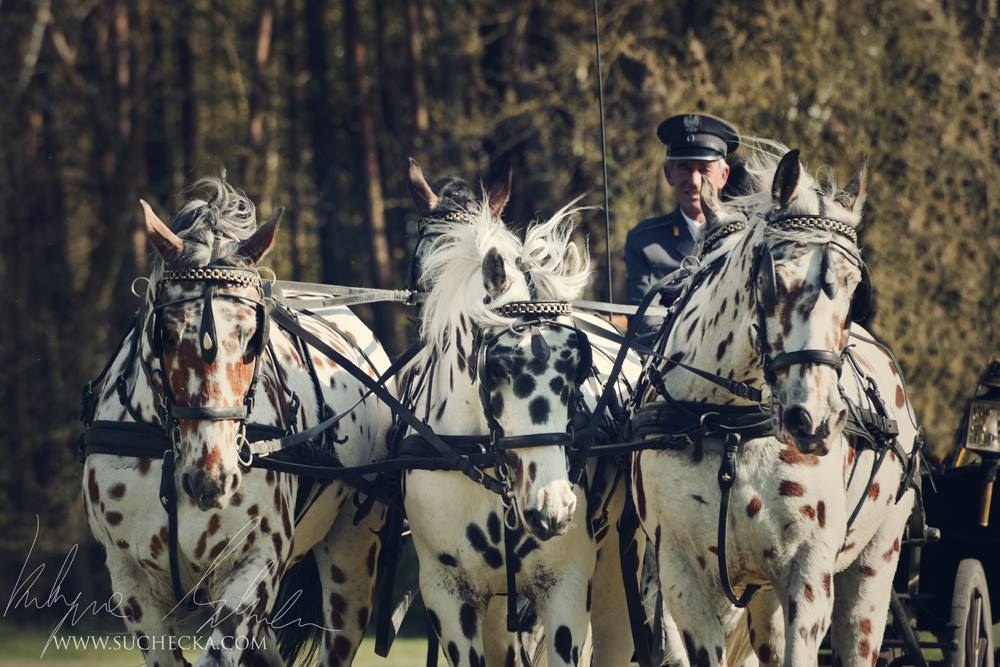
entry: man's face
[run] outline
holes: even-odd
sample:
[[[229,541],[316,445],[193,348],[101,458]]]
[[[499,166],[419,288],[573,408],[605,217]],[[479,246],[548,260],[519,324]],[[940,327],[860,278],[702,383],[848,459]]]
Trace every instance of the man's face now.
[[[723,159],[713,161],[695,160],[673,160],[666,163],[664,171],[667,180],[673,188],[677,200],[683,212],[691,219],[703,222],[704,218],[701,208],[700,194],[703,181],[708,180],[712,185],[716,193],[720,193],[727,180],[729,173],[729,167]]]

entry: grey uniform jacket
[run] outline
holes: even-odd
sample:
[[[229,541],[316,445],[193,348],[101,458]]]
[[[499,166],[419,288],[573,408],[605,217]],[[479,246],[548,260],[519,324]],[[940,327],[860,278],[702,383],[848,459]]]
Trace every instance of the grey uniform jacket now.
[[[627,277],[627,297],[630,304],[638,304],[653,284],[665,276],[680,268],[684,257],[695,252],[696,244],[679,208],[669,214],[645,220],[628,232],[625,247],[625,254]],[[639,333],[647,333],[658,328],[662,318],[656,317],[645,317]],[[654,300],[652,305],[670,306],[669,302],[663,303]]]

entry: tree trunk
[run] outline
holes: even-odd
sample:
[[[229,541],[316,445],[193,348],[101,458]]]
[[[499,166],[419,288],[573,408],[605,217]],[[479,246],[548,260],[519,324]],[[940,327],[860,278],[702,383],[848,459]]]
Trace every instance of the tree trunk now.
[[[288,185],[288,207],[285,214],[291,238],[291,254],[292,280],[303,281],[306,249],[306,238],[300,213],[300,198],[301,145],[298,120],[300,112],[299,95],[297,80],[299,73],[296,26],[296,13],[298,8],[296,0],[287,0],[282,31],[282,37],[285,43],[285,70],[283,78],[285,82],[286,115],[288,119],[286,126],[286,144]]]
[[[175,5],[177,9],[175,27],[175,49],[177,60],[177,84],[174,89],[180,100],[180,114],[181,120],[180,135],[182,154],[183,181],[186,183],[193,178],[196,164],[196,143],[198,127],[197,118],[197,99],[194,67],[193,34],[196,25],[192,2],[180,2]]]
[[[409,52],[411,69],[410,80],[413,105],[413,120],[417,135],[414,139],[414,144],[418,146],[421,135],[429,130],[429,115],[426,103],[426,84],[424,72],[423,39],[423,33],[420,19],[421,5],[420,0],[405,0],[405,11],[407,31],[407,43]]]
[[[249,98],[248,148],[242,182],[243,187],[256,192],[262,200],[266,199],[265,190],[267,151],[271,94],[267,71],[271,56],[274,27],[274,4],[272,0],[259,0],[257,30],[250,83]]]
[[[361,168],[361,177],[365,200],[365,209],[370,245],[372,278],[376,287],[385,288],[390,287],[392,282],[392,266],[386,231],[384,204],[374,114],[376,107],[372,92],[372,82],[368,67],[368,47],[363,36],[356,5],[354,0],[344,0],[344,24],[348,58],[349,78],[353,102],[354,150],[356,162]],[[396,334],[389,310],[385,305],[374,307],[377,333],[384,339],[394,342]]]

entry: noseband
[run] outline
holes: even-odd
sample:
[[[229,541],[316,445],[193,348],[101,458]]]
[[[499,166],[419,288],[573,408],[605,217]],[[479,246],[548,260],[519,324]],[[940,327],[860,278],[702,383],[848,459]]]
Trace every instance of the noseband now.
[[[262,352],[267,343],[270,318],[268,303],[264,296],[260,275],[256,269],[210,266],[179,271],[164,271],[159,281],[150,316],[147,322],[147,334],[155,357],[159,363],[159,369],[151,372],[160,374],[160,391],[156,392],[156,383],[150,382],[162,423],[176,449],[179,442],[179,422],[183,420],[208,421],[240,421],[239,441],[245,439],[246,420],[252,411],[256,386],[260,372]],[[212,364],[216,358],[219,344],[214,317],[214,303],[216,299],[239,301],[255,307],[257,321],[255,333],[247,345],[244,358],[253,360],[254,366],[250,384],[240,405],[223,407],[178,404],[171,390],[164,361],[164,329],[161,319],[166,308],[200,300],[204,303],[198,337],[200,356],[207,363]],[[201,285],[201,294],[161,303],[162,284],[178,282],[192,282]],[[217,290],[225,287],[251,287],[257,290],[257,299]]]
[[[811,364],[824,365],[835,369],[839,375],[842,369],[842,352],[823,349],[804,349],[774,354],[767,336],[765,311],[774,307],[777,302],[775,264],[771,249],[764,240],[758,247],[749,287],[757,297],[757,344],[763,367],[765,381],[773,387],[777,370],[800,364]],[[833,248],[837,248],[862,269],[862,279],[852,300],[848,322],[864,315],[861,310],[867,306],[870,288],[866,268],[860,257],[856,230],[846,223],[821,215],[789,214],[767,219],[768,228],[783,230],[809,230],[830,232],[835,238],[828,241],[821,270],[822,289],[831,299],[836,292],[838,284],[832,263]]]

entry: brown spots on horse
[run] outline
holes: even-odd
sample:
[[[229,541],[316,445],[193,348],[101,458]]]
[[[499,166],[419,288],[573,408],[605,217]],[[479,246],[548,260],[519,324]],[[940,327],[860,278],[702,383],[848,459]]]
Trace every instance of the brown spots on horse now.
[[[120,548],[124,550],[126,550],[130,548],[130,546],[128,542],[124,540],[117,540],[116,545]]]
[[[116,500],[120,499],[124,496],[126,489],[126,485],[123,483],[118,483],[109,488],[109,494],[111,498]]]
[[[128,599],[127,604],[124,611],[127,619],[134,623],[138,623],[142,620],[143,614],[141,607],[135,597],[131,596]]]
[[[875,481],[871,486],[868,491],[868,495],[871,500],[875,500],[879,497],[880,489],[880,485]]]
[[[800,507],[800,513],[806,518],[810,520],[815,519],[816,513],[813,507],[807,504]]]
[[[271,530],[267,516],[261,518],[260,528],[262,533],[267,534],[271,532]]]
[[[208,555],[209,559],[215,560],[222,552],[228,544],[229,542],[228,538],[222,540],[212,547],[212,548]]]
[[[804,488],[800,483],[788,480],[782,480],[779,486],[779,495],[789,497],[802,497],[805,493]]]
[[[88,477],[88,491],[90,500],[92,504],[97,504],[99,501],[99,487],[96,480],[96,474],[95,469],[91,468]]]
[[[703,570],[706,568],[706,564],[707,564],[706,560],[703,556],[699,555],[696,557],[700,566]]]
[[[849,551],[855,547],[855,543],[851,542],[846,544],[840,549],[840,553],[845,553]]]
[[[256,518],[259,514],[259,507],[256,503],[252,505],[247,509],[248,515],[251,519]]]
[[[275,552],[280,561],[283,551],[283,539],[281,535],[276,532],[272,534],[272,541],[275,548]]]
[[[121,523],[123,519],[123,515],[118,512],[111,511],[105,513],[105,519],[107,523],[113,526],[117,526]]]
[[[207,531],[209,535],[213,535],[217,532],[219,528],[221,523],[219,514],[213,514],[210,518],[208,524]]]
[[[900,543],[899,538],[896,538],[893,544],[886,552],[882,554],[882,558],[887,562],[891,562],[893,556],[896,552],[900,551]]]
[[[905,397],[903,389],[900,385],[897,385],[895,395],[895,401],[897,408],[903,408],[905,403]]]
[[[141,458],[138,463],[138,468],[139,472],[143,475],[147,474],[151,466],[151,458]]]
[[[890,371],[893,375],[899,375],[899,373],[896,365],[891,359],[888,363],[888,364]]]
[[[376,554],[377,546],[376,544],[372,544],[367,554],[366,559],[366,564],[369,575],[373,575],[375,571],[376,561]]]
[[[643,483],[643,480],[640,468],[640,458],[636,456],[633,468],[633,474],[637,508],[640,518],[644,520],[646,517],[646,500]]]
[[[708,549],[707,550],[714,555],[718,555],[718,550],[716,546],[710,546],[706,548]]]
[[[821,500],[817,502],[816,508],[818,524],[821,529],[825,527],[826,514],[825,509],[825,502]]]
[[[874,577],[876,574],[876,570],[870,566],[866,565],[862,565],[860,568],[860,571],[863,576],[870,577]]]
[[[275,472],[269,468],[266,472],[265,480],[268,485],[273,484],[275,480],[276,476]]]
[[[154,534],[151,539],[150,544],[150,553],[153,558],[157,558],[162,550],[163,546],[163,543],[158,535]]]
[[[818,456],[813,454],[804,454],[800,452],[793,446],[789,445],[779,453],[779,458],[783,463],[791,465],[802,464],[812,466],[817,466],[820,460]]]
[[[209,450],[207,446],[203,445],[200,463],[203,467],[211,469],[219,465],[221,461],[221,451],[219,447],[213,447]]]
[[[207,538],[208,536],[207,532],[203,532],[199,538],[196,547],[194,554],[196,559],[200,559],[203,555],[205,551],[206,547]]]
[[[813,587],[808,583],[804,585],[803,594],[806,601],[810,602],[814,601],[814,594]]]
[[[854,447],[848,447],[847,452],[847,466],[853,464],[856,454]]]
[[[831,596],[831,580],[832,578],[830,573],[824,573],[822,576],[822,585],[825,593],[828,598]]]
[[[157,563],[150,559],[143,559],[139,562],[148,569],[160,571],[162,570]]]
[[[346,581],[346,575],[336,564],[332,564],[330,568],[330,575],[332,580],[336,583],[341,584]]]
[[[861,632],[866,635],[870,635],[872,631],[871,619],[865,618],[859,622],[859,628]]]
[[[746,512],[748,517],[752,518],[759,512],[762,507],[762,502],[760,498],[754,495],[749,502],[746,508]]]
[[[232,496],[230,500],[230,504],[235,507],[240,507],[243,498],[241,493],[237,491]]]
[[[864,658],[868,657],[870,650],[870,645],[867,639],[862,639],[858,647],[858,652],[861,657]]]

